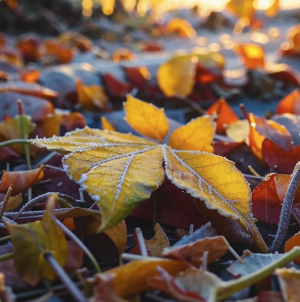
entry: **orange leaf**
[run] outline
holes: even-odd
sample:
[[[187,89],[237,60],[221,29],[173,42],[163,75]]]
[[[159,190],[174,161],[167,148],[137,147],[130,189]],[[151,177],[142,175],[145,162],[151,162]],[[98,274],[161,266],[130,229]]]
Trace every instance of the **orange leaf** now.
[[[107,110],[109,100],[107,96],[103,87],[96,85],[86,86],[82,83],[80,79],[79,78],[76,82],[77,91],[79,104],[85,109],[89,110],[93,110],[98,109]]]
[[[6,43],[6,38],[2,35],[0,35],[0,48],[4,47]]]
[[[297,302],[299,301],[299,297],[300,275],[300,270],[293,267],[291,268],[286,268],[276,269],[275,273],[277,274],[279,282],[283,295],[285,301],[290,302]]]
[[[266,175],[265,179],[253,190],[252,195],[252,208],[254,216],[260,220],[269,223],[273,223],[278,224],[283,201],[290,179],[290,175],[284,174],[278,174],[273,173]],[[295,201],[300,201],[300,188],[298,188],[296,192]]]
[[[171,135],[168,143],[173,149],[182,150],[192,150],[205,151],[211,153],[213,153],[214,150],[211,144],[215,133],[215,127],[214,118],[210,116],[202,116],[175,130]]]
[[[283,98],[278,104],[276,110],[276,114],[292,113],[293,114],[299,115],[300,113],[300,91],[297,89],[295,90]]]
[[[214,113],[218,115],[217,120],[217,130],[216,128],[217,133],[221,134],[225,134],[226,132],[226,126],[231,124],[237,122],[239,119],[234,112],[230,107],[226,101],[222,98],[211,106],[211,108],[210,106],[206,112],[206,113],[210,115],[213,115]]]
[[[30,70],[32,71],[21,72],[20,77],[21,80],[25,82],[32,83],[36,83],[38,80],[40,76],[40,71],[38,70]]]
[[[256,116],[251,113],[249,116],[250,128],[249,140],[251,149],[255,156],[262,161],[264,160],[262,153],[263,140],[268,139],[277,144],[285,150],[289,150],[292,146],[291,136],[289,132],[287,131],[285,127],[271,120],[266,120],[265,118]]]
[[[134,60],[135,56],[133,52],[131,50],[124,48],[120,48],[113,52],[111,59],[114,61],[118,62],[124,60]]]
[[[168,121],[163,109],[158,108],[152,104],[142,101],[128,94],[127,100],[124,104],[124,109],[126,114],[125,119],[130,126],[135,130],[143,135],[157,140],[162,142],[165,137],[168,133],[169,129]]]
[[[108,121],[106,117],[102,116],[101,118],[102,128],[104,130],[115,131],[115,129],[112,124]]]
[[[253,4],[254,0],[230,0],[225,7],[237,16],[238,18],[250,20],[253,18],[255,11]]]
[[[109,270],[104,274],[115,274],[114,283],[115,288],[119,296],[127,296],[150,288],[147,282],[148,278],[156,276],[160,276],[157,270],[157,267],[161,267],[166,270],[169,274],[174,275],[184,270],[188,267],[186,263],[179,261],[166,259],[154,258],[146,258],[148,259],[134,261],[119,267]]]
[[[110,73],[106,73],[103,78],[104,83],[110,95],[114,95],[114,96],[122,98],[126,96],[126,94],[130,93],[131,89],[131,87],[126,83],[119,80],[111,74]]]
[[[167,27],[168,30],[172,33],[178,34],[179,36],[187,38],[194,38],[196,35],[196,33],[191,24],[187,21],[183,19],[179,18],[175,18],[168,22]]]
[[[135,87],[139,89],[140,89],[144,88],[147,82],[147,81],[151,79],[151,75],[147,67],[124,67],[125,72],[128,78],[130,83]]]
[[[237,44],[235,47],[236,52],[240,55],[243,60],[246,67],[250,70],[251,70],[259,68],[264,68],[265,63],[265,59],[264,58],[265,54],[263,48],[258,45],[249,43],[247,44]]]
[[[36,183],[42,179],[44,175],[43,170],[44,166],[42,164],[39,168],[32,170],[26,171],[10,172],[4,171],[1,180],[0,187],[0,191],[1,193],[5,193],[10,185],[13,185],[13,193],[11,194],[15,195],[24,191],[31,187]]]
[[[229,246],[227,241],[226,241],[225,237],[221,236],[214,237],[207,237],[203,239],[198,240],[192,243],[181,246],[175,248],[175,247],[168,248],[164,250],[163,257],[171,258],[190,262],[195,265],[199,265],[202,263],[202,259],[205,252],[208,252],[208,256],[207,263],[210,263],[218,259],[224,255],[228,250]]]
[[[295,247],[299,247],[300,245],[300,232],[293,236],[288,240],[286,241],[285,246],[285,252],[289,252],[291,250]],[[297,257],[297,258],[293,260],[296,264],[300,265],[300,257]]]
[[[40,57],[39,48],[40,42],[39,38],[35,35],[25,35],[20,37],[16,43],[16,47],[20,50],[22,54],[24,59],[30,61],[38,61]]]

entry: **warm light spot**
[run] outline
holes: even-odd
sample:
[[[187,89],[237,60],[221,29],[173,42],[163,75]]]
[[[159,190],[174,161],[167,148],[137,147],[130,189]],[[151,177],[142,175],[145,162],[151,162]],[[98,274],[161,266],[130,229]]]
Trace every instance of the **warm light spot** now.
[[[262,33],[255,32],[251,34],[251,38],[254,42],[263,44],[267,44],[269,41],[269,40],[268,36]]]
[[[224,43],[228,41],[229,40],[231,40],[231,36],[227,34],[221,34],[219,40],[220,38],[220,42]]]
[[[268,32],[269,36],[273,38],[275,38],[279,37],[280,33],[279,29],[275,27],[271,28],[270,28]]]
[[[187,28],[186,34],[187,32],[187,36],[190,38],[192,38],[196,37],[196,31],[192,28],[188,29]]]
[[[126,11],[128,12],[132,12],[134,9],[137,1],[135,0],[123,0],[123,4]]]
[[[198,60],[197,56],[193,56],[191,59],[191,60],[193,63],[197,63],[198,61]]]
[[[220,50],[220,45],[217,43],[211,43],[208,47],[210,51],[215,52],[219,52]]]
[[[197,38],[197,44],[201,46],[206,46],[207,44],[207,39],[204,37],[201,37]]]
[[[288,42],[283,42],[281,45],[281,49],[284,50],[288,50],[290,47],[290,43]]]
[[[229,40],[225,42],[224,41],[223,45],[225,49],[233,49],[234,47],[234,42],[230,40]]]
[[[275,0],[255,0],[253,4],[254,8],[260,10],[265,10],[269,8],[274,4]]]
[[[82,14],[86,17],[90,17],[92,14],[93,4],[92,0],[83,0],[82,3]]]

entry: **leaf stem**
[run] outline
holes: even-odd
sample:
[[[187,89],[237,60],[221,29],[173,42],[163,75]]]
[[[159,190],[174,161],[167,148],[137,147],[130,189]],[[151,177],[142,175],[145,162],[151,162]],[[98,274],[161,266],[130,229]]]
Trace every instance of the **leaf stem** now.
[[[294,259],[300,256],[300,247],[294,247],[291,251],[285,254],[278,260],[253,273],[239,279],[228,282],[224,282],[224,285],[220,286],[216,288],[218,300],[222,300],[243,289],[252,285],[265,278],[274,272],[276,268],[282,267],[286,265]]]
[[[179,95],[174,95],[175,98],[184,102],[192,107],[197,111],[198,111],[200,115],[205,115],[206,113],[206,111],[194,101],[186,97]]]
[[[0,243],[3,242],[10,240],[12,238],[10,236],[6,236],[1,238],[0,239]]]
[[[70,293],[73,297],[75,301],[80,302],[85,302],[87,301],[80,290],[79,290],[56,260],[52,254],[53,253],[48,252],[44,254],[44,258],[49,264],[66,287]]]
[[[290,220],[292,209],[292,207],[295,196],[300,180],[300,162],[298,162],[295,167],[285,195],[282,206],[281,211],[280,218],[276,235],[271,247],[270,250],[271,253],[277,251],[281,248],[285,241],[287,236],[288,229],[288,225]]]
[[[93,255],[80,239],[72,232],[60,221],[55,217],[53,218],[55,222],[64,232],[67,236],[71,239],[83,250],[86,255],[90,260],[98,273],[102,271],[101,270],[96,260]]]
[[[29,144],[28,140],[26,139],[14,139],[12,140],[8,140],[0,143],[0,148],[2,148],[8,146],[19,144]]]
[[[11,259],[15,258],[14,257],[14,252],[10,252],[12,253],[5,254],[0,256],[0,262],[5,261]]]

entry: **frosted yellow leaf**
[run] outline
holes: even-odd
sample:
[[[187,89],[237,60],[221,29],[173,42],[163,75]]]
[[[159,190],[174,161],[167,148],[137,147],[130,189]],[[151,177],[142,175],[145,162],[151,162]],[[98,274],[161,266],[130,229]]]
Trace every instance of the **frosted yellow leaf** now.
[[[196,55],[180,55],[172,58],[168,61],[160,66],[157,72],[157,77],[158,83],[160,88],[166,96],[170,97],[176,95],[186,96],[190,95],[194,87],[195,81],[195,70],[198,59]]]
[[[166,176],[178,187],[185,190],[194,197],[203,200],[207,208],[211,209],[215,209],[222,215],[238,221],[252,237],[254,242],[262,251],[267,252],[268,250],[254,222],[251,212],[251,193],[250,188],[243,175],[235,168],[234,163],[223,157],[202,152],[180,151],[176,151],[169,148],[164,148],[164,158],[166,165]]]
[[[254,4],[254,0],[230,0],[227,4],[227,9],[229,10],[239,18],[243,18],[252,19],[253,15],[255,11],[253,4]]]
[[[103,130],[115,131],[115,129],[112,124],[108,121],[106,117],[102,116],[104,117],[101,117],[102,126]]]
[[[81,81],[77,79],[76,84],[78,97],[78,101],[81,106],[85,109],[89,110],[102,109],[107,109],[108,104],[109,100],[104,90],[104,88],[98,85],[93,85],[89,86],[83,85]]]
[[[173,149],[182,150],[190,150],[205,151],[211,153],[214,151],[213,146],[211,145],[215,132],[215,127],[214,118],[211,116],[202,116],[175,130],[171,135],[169,140],[169,144]]]
[[[163,109],[158,108],[152,104],[142,101],[128,94],[125,104],[124,102],[124,109],[126,114],[125,119],[130,126],[135,130],[141,134],[159,141],[162,142],[165,137],[168,133],[169,129],[168,121]]]

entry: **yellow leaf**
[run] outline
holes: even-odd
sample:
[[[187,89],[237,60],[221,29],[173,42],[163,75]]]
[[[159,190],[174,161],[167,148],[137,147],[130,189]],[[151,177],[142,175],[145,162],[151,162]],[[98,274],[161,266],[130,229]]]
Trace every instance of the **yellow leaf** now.
[[[193,28],[191,24],[187,21],[183,19],[179,18],[177,18],[170,20],[167,24],[167,28],[170,32],[178,34],[182,37],[193,38],[196,36],[196,32]]]
[[[243,18],[252,19],[253,15],[255,11],[254,6],[253,7],[254,0],[230,0],[227,4],[227,9],[229,10],[239,18]]]
[[[135,130],[141,134],[159,141],[162,142],[165,137],[168,133],[169,129],[168,121],[163,109],[160,109],[153,105],[128,95],[127,100],[124,104],[124,108],[126,115],[125,119],[130,126]]]
[[[214,118],[211,116],[202,116],[175,130],[171,135],[169,140],[169,144],[173,149],[182,150],[190,150],[205,151],[213,154],[214,149],[211,144],[215,133],[215,127]]]
[[[299,300],[299,296],[300,276],[300,270],[293,268],[282,268],[280,269],[276,269],[276,273],[278,277],[279,282],[285,301],[294,302],[298,302]]]
[[[83,85],[81,81],[77,80],[76,84],[79,104],[85,109],[89,110],[102,109],[107,109],[108,104],[109,100],[107,96],[103,87],[96,85],[87,86]]]
[[[115,129],[112,124],[108,121],[106,117],[102,116],[104,117],[101,117],[102,127],[103,130],[115,131]]]
[[[197,55],[180,55],[172,58],[167,62],[160,66],[157,72],[157,77],[158,83],[160,88],[167,97],[171,97],[175,95],[187,96],[190,95],[193,90],[195,82],[195,74],[196,64],[198,61]]]
[[[238,221],[252,237],[254,242],[262,251],[267,252],[268,250],[254,222],[251,212],[251,190],[243,175],[235,168],[234,163],[223,157],[196,151],[192,152],[186,151],[175,151],[167,147],[164,152],[166,167],[166,173],[168,178],[178,187],[185,190],[194,197],[203,200],[207,208],[211,209],[215,209],[222,215]]]
[[[275,17],[279,9],[279,0],[273,0],[273,2],[270,7],[265,10],[266,15],[269,17]]]
[[[250,127],[248,120],[244,119],[246,120],[240,120],[234,123],[227,126],[226,131],[226,135],[232,139],[236,142],[242,142],[246,141],[247,145],[249,142],[249,138],[248,140],[249,135]]]
[[[120,256],[125,251],[127,244],[127,230],[125,221],[124,220],[122,221],[113,227],[105,231],[105,234],[109,236],[109,237],[113,242],[117,248]]]

